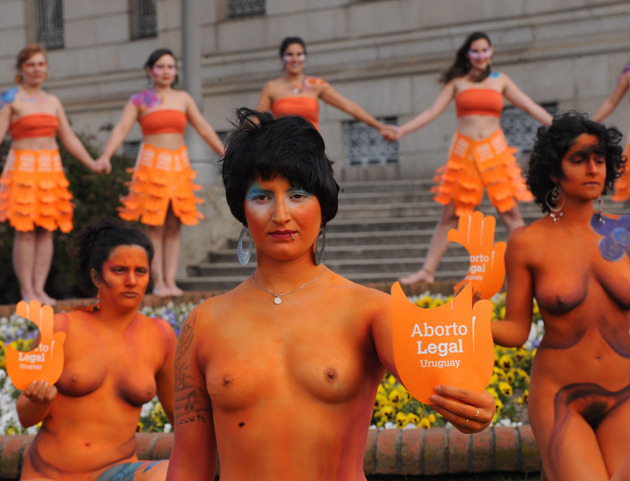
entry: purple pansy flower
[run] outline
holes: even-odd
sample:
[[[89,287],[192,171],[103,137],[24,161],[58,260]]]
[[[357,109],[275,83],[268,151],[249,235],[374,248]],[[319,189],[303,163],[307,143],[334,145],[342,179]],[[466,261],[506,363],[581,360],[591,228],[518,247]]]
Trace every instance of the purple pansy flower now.
[[[13,87],[3,92],[0,96],[0,108],[1,108],[5,105],[10,103],[13,102],[18,91],[18,87]]]
[[[624,215],[617,219],[605,218],[598,213],[593,215],[591,222],[591,226],[595,232],[603,237],[599,242],[599,248],[602,255],[607,261],[618,261],[623,257],[624,253],[630,258],[630,216]]]
[[[147,108],[151,108],[160,104],[162,100],[152,89],[149,89],[133,94],[129,101],[137,107],[144,106]]]

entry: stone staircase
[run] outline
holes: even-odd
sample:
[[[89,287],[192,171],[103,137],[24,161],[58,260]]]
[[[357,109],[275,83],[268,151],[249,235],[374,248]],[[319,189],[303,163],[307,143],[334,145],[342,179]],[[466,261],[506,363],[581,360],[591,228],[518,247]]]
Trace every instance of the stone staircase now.
[[[432,184],[431,179],[414,180],[372,181],[344,182],[340,194],[338,215],[327,226],[327,245],[323,262],[332,270],[358,283],[364,284],[381,283],[392,284],[399,277],[420,268],[430,243],[432,234],[440,216],[442,207],[433,201],[429,190]],[[228,247],[208,252],[207,262],[187,267],[188,278],[178,279],[178,284],[186,291],[224,290],[234,287],[252,273],[255,265],[254,255],[248,266],[242,267],[236,259],[236,239],[230,241]],[[452,242],[435,275],[436,281],[458,281],[464,277],[468,269],[468,256],[465,248]],[[520,205],[524,219],[528,223],[542,216],[539,207],[533,203]],[[504,225],[497,219],[495,241],[506,240],[507,236]],[[604,211],[620,213],[624,205],[608,201]],[[496,216],[496,212],[486,198],[478,210]]]

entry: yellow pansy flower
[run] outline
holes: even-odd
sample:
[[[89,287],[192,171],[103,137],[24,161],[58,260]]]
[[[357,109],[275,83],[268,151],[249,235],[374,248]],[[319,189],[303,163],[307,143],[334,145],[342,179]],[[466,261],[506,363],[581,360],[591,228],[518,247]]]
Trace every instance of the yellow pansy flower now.
[[[504,394],[506,396],[511,397],[513,393],[513,391],[512,387],[509,383],[505,382],[501,382],[500,384],[499,382],[499,388],[500,392]]]

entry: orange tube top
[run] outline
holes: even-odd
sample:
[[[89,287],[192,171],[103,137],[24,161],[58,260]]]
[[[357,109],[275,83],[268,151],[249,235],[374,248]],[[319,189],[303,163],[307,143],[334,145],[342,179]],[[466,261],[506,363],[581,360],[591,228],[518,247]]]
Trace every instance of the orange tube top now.
[[[483,88],[483,89],[472,88],[461,91],[457,94],[455,98],[457,117],[461,117],[471,115],[477,115],[492,116],[500,118],[503,107],[503,95],[496,90]]]
[[[171,133],[184,134],[187,123],[187,118],[185,112],[173,109],[166,109],[149,112],[139,119],[139,121],[143,136],[167,133]]]
[[[272,113],[275,118],[288,115],[297,115],[302,117],[309,121],[319,130],[318,119],[319,121],[319,104],[317,99],[313,97],[303,96],[296,96],[292,97],[286,97],[275,101],[272,105]]]
[[[17,140],[25,138],[44,137],[55,137],[59,126],[58,118],[54,115],[50,114],[30,114],[21,117],[10,125],[10,133],[12,140]]]

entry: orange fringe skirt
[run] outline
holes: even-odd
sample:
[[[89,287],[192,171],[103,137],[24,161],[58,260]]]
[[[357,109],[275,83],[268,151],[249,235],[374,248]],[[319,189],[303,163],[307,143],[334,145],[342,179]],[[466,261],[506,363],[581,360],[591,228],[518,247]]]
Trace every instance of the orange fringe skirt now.
[[[0,222],[9,221],[11,226],[19,231],[26,232],[31,231],[38,227],[53,231],[59,228],[62,232],[67,233],[73,229],[73,214],[74,206],[71,201],[72,195],[68,190],[69,183],[63,171],[59,150],[19,150],[11,149],[8,156],[0,178]]]
[[[457,216],[469,214],[482,202],[484,186],[491,202],[499,212],[506,212],[515,207],[517,201],[532,201],[533,197],[527,187],[515,158],[516,148],[508,146],[502,130],[499,129],[489,137],[476,141],[456,132],[446,165],[439,168],[434,179],[438,184],[430,190],[435,194],[434,201],[444,205],[453,202]]]
[[[119,210],[119,216],[123,219],[129,221],[139,220],[145,224],[155,226],[163,225],[170,203],[174,213],[183,224],[190,225],[196,224],[205,217],[197,210],[197,204],[204,201],[194,196],[193,192],[202,188],[192,182],[197,174],[190,167],[187,150],[185,145],[176,150],[163,149],[147,144],[143,144],[138,157],[129,188],[129,194],[121,199],[123,205]]]
[[[625,166],[625,170],[622,175],[616,180],[614,193],[611,198],[613,201],[617,201],[622,202],[626,200],[630,197],[630,165],[628,165],[628,161],[627,159]],[[624,156],[628,159],[630,159],[630,141],[626,146],[624,153]]]

